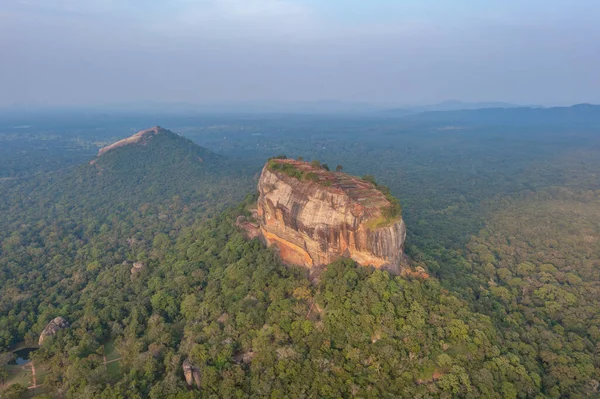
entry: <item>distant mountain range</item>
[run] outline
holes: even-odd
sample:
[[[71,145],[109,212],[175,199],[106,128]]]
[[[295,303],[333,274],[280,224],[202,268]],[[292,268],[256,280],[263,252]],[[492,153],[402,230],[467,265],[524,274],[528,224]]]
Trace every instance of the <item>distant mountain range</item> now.
[[[107,113],[150,113],[180,115],[208,114],[212,113],[221,114],[331,114],[376,114],[381,113],[399,116],[429,111],[445,111],[465,109],[500,108],[512,108],[520,106],[502,102],[465,102],[458,100],[451,100],[429,105],[409,105],[402,107],[392,108],[388,105],[363,102],[351,102],[331,100],[321,101],[263,101],[195,104],[182,102],[170,102],[150,101],[110,104],[94,106],[68,107],[48,107],[17,105],[10,107],[0,107],[0,115],[6,113],[10,114],[58,112],[60,113],[74,111],[78,112]]]
[[[63,107],[35,107],[19,106],[0,108],[0,127],[33,124],[32,119],[39,118],[45,126],[54,121],[62,125],[66,119],[77,117],[77,126],[81,127],[87,120],[100,116],[108,119],[134,115],[146,117],[150,115],[157,121],[169,121],[169,117],[177,118],[216,114],[259,115],[282,114],[329,115],[341,115],[387,117],[402,117],[443,119],[501,121],[508,117],[529,120],[538,118],[563,119],[578,116],[595,119],[598,112],[598,106],[587,104],[581,104],[563,107],[545,107],[534,105],[520,105],[503,102],[465,102],[458,100],[451,100],[429,105],[409,105],[404,107],[390,108],[383,105],[337,101],[251,102],[201,104],[162,102],[144,102],[115,104],[99,106]]]
[[[494,108],[513,108],[522,107],[524,106],[502,102],[465,102],[458,100],[450,100],[430,105],[412,106],[383,110],[382,113],[390,115],[401,116],[424,112],[437,111],[472,110]]]
[[[435,111],[423,112],[415,114],[405,115],[403,120],[428,123],[461,124],[479,124],[503,126],[526,126],[530,125],[571,126],[585,125],[590,126],[600,126],[600,105],[584,104],[579,104],[567,107],[534,108],[528,107],[469,109],[446,111]]]

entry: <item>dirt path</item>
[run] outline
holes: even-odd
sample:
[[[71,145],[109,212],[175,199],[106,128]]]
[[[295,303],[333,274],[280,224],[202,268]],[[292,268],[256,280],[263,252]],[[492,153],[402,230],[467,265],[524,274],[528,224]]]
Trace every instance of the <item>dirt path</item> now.
[[[309,319],[307,318],[309,317],[315,303],[316,302],[313,302],[310,307],[306,316],[305,319]]]
[[[34,363],[35,362],[31,361],[31,368],[32,378],[33,386],[37,386],[36,372]]]
[[[35,366],[33,361],[30,362],[30,363],[25,366],[31,366],[31,371],[32,383],[33,385],[28,387],[28,390],[35,389],[41,386],[42,386],[42,384],[38,385],[37,382]],[[109,364],[118,361],[122,360],[122,357],[120,357],[109,361],[108,362],[106,357],[104,354],[103,358],[105,367]]]
[[[39,386],[37,383],[36,373],[35,366],[33,361],[32,360],[29,364],[31,367],[31,371],[32,381],[33,385],[27,388],[30,389],[34,389],[38,387]]]

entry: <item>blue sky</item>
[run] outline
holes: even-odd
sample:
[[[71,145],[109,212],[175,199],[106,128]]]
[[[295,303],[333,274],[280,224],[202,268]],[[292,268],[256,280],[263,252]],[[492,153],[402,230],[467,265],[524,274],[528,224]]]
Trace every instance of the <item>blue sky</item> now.
[[[469,0],[319,0],[1,0],[0,5],[0,49],[3,55],[0,70],[0,104],[72,105],[146,101],[206,103],[269,101],[304,101],[335,100],[395,104],[423,104],[458,98],[467,101],[505,101],[528,104],[563,104],[600,101],[600,2],[596,0]]]

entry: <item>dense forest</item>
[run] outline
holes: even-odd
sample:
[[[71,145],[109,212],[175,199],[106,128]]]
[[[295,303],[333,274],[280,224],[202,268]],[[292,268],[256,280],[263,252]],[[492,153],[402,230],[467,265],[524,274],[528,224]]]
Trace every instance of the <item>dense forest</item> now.
[[[212,116],[200,122],[180,121],[177,130],[204,147],[171,132],[143,146],[121,147],[94,159],[91,142],[107,142],[110,136],[59,134],[69,145],[80,142],[79,153],[64,161],[62,151],[38,164],[12,158],[0,184],[0,378],[2,397],[39,396],[81,398],[304,397],[325,398],[352,397],[579,398],[600,396],[600,227],[600,161],[594,124],[561,129],[528,123],[520,128],[487,122],[487,114],[470,122],[452,112],[445,121],[437,112],[434,119],[275,117],[257,120],[233,117],[226,122]],[[424,267],[431,277],[394,276],[344,259],[329,265],[318,279],[310,279],[305,269],[281,265],[276,253],[255,240],[246,239],[234,223],[255,200],[256,174],[268,157],[283,153],[343,166],[345,171],[361,175],[372,174],[400,200],[409,232],[407,251],[412,267]],[[32,389],[20,366],[12,364],[18,348],[37,347],[30,355],[37,370],[37,385]],[[39,333],[57,315],[71,323],[37,348]],[[182,365],[186,362],[199,372],[192,389],[187,385]]]
[[[45,317],[39,318],[40,310],[32,311],[43,303],[50,305],[63,304],[85,286],[87,282],[105,266],[116,262],[144,260],[152,250],[151,244],[171,235],[175,235],[184,227],[218,214],[230,205],[242,199],[252,185],[251,178],[244,179],[245,174],[222,158],[172,133],[158,136],[147,145],[119,148],[77,168],[29,179],[5,182],[0,209],[4,228],[0,234],[2,243],[0,263],[1,292],[0,347],[6,348],[23,339],[28,334],[38,334],[30,330],[39,322],[46,323]],[[78,283],[71,286],[70,277]]]

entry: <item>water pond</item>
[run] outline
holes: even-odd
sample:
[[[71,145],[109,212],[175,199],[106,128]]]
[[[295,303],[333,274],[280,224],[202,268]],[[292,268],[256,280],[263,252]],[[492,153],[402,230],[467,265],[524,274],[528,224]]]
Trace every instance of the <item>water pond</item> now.
[[[37,348],[23,348],[13,352],[14,356],[15,354],[15,358],[11,363],[11,364],[22,365],[28,363],[30,360],[30,356],[31,352],[35,351]]]

